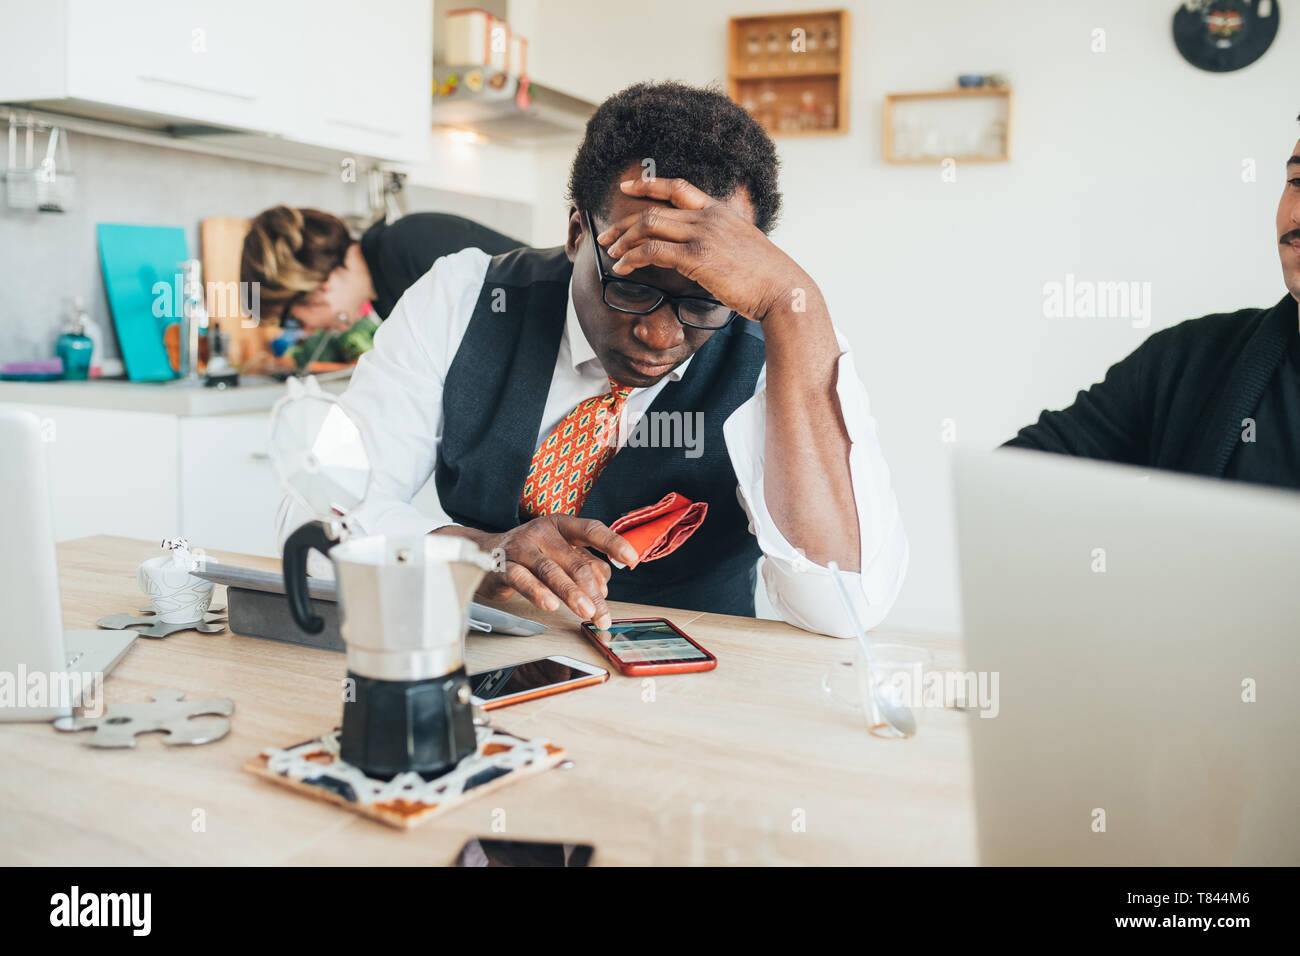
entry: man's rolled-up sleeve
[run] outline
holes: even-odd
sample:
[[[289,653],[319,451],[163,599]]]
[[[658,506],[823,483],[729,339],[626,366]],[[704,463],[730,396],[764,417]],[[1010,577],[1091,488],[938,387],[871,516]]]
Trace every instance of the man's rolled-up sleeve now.
[[[836,390],[850,443],[849,462],[859,528],[859,572],[842,572],[864,628],[872,628],[882,623],[898,596],[908,566],[908,545],[864,385],[857,375],[852,354],[837,330],[841,353],[838,364]],[[723,428],[729,455],[738,479],[738,496],[765,558],[762,572],[769,599],[784,621],[804,629],[837,637],[853,637],[853,627],[846,614],[831,571],[808,560],[791,545],[774,521],[766,505],[763,482],[767,396],[764,369],[754,396],[729,417]]]

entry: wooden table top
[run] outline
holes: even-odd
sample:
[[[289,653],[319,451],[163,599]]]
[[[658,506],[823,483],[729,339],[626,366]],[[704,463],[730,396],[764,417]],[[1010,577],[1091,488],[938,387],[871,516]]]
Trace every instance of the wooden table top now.
[[[851,642],[813,635],[779,622],[612,603],[614,617],[666,616],[716,655],[720,665],[713,672],[634,679],[613,672],[606,683],[493,711],[492,723],[522,737],[546,737],[566,750],[574,766],[544,772],[470,801],[404,832],[265,782],[241,768],[266,746],[288,746],[338,726],[344,655],[237,635],[184,632],[159,641],[141,637],[105,682],[106,702],[144,701],[157,689],[179,688],[191,699],[231,697],[236,705],[231,732],[217,743],[167,748],[156,735],[142,735],[135,750],[96,750],[44,723],[0,724],[0,864],[393,864],[444,865],[472,835],[594,843],[596,864],[968,864],[976,861],[967,718],[954,710],[925,710],[915,738],[889,741],[868,735],[862,716],[826,701],[821,676],[853,655]],[[58,546],[65,628],[91,628],[100,616],[134,610],[146,603],[135,582],[136,567],[157,552],[157,543],[96,536]],[[559,653],[602,665],[567,612],[543,613],[517,597],[498,606],[551,625],[535,638],[470,634],[465,655],[471,672]],[[958,641],[884,629],[876,637],[926,647],[939,668],[959,666]],[[276,560],[217,552],[219,561],[275,569]]]

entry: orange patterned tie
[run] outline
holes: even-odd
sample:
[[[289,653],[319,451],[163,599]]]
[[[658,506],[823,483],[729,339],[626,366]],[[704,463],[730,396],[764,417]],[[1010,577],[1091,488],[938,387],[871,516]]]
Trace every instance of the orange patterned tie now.
[[[577,515],[596,479],[617,451],[617,423],[632,387],[621,385],[610,379],[611,392],[584,400],[562,419],[537,449],[532,459],[520,499],[520,510],[525,520],[549,514]]]

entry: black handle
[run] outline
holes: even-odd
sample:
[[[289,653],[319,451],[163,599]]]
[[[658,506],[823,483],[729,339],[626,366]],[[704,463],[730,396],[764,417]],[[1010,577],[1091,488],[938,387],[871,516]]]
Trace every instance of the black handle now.
[[[302,630],[310,634],[319,634],[324,628],[324,619],[314,613],[308,586],[307,566],[308,554],[313,548],[325,556],[339,541],[330,535],[328,527],[322,522],[317,521],[304,524],[294,531],[285,542],[283,556],[283,573],[286,592],[294,621]]]

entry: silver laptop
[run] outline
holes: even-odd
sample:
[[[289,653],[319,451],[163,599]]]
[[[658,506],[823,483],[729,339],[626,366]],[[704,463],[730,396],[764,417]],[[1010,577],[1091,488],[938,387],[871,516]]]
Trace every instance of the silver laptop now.
[[[970,719],[980,863],[991,864],[1300,864],[1300,494],[1031,452],[961,450],[954,464],[967,668],[999,673],[997,716]]]
[[[0,409],[0,721],[47,720],[68,715],[102,685],[103,676],[123,657],[136,637],[133,632],[111,630],[63,631],[45,446],[40,419],[30,413]]]

